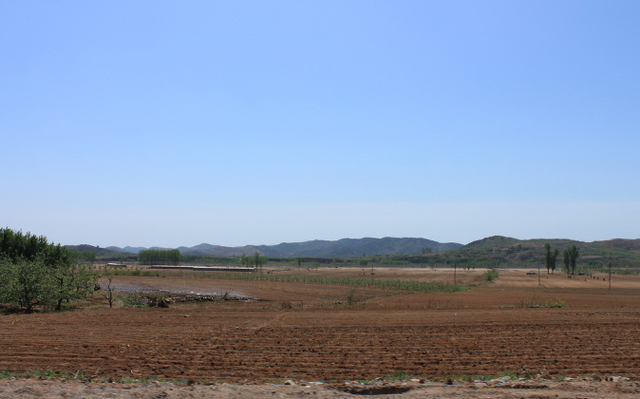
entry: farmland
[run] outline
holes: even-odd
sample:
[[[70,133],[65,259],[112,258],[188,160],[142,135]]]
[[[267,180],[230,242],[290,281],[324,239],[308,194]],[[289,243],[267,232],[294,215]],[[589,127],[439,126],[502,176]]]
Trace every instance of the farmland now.
[[[519,270],[501,270],[499,279],[492,283],[482,283],[482,270],[457,271],[455,280],[468,288],[459,292],[411,293],[397,288],[347,284],[348,279],[370,278],[368,269],[353,268],[304,270],[286,268],[269,270],[271,276],[316,276],[317,282],[302,282],[287,279],[247,280],[215,277],[212,272],[163,272],[159,277],[115,276],[112,283],[121,299],[110,310],[100,291],[77,310],[55,313],[15,314],[0,316],[0,370],[17,373],[40,369],[79,374],[88,379],[151,378],[208,382],[265,383],[287,379],[332,382],[369,379],[400,374],[425,378],[444,378],[463,375],[492,376],[508,373],[523,376],[540,375],[550,377],[597,375],[617,375],[640,379],[640,340],[636,333],[640,328],[640,276],[615,276],[611,291],[606,276],[567,278],[565,274],[543,275],[538,286],[538,277]],[[238,296],[240,300],[174,302],[167,308],[128,307],[125,297],[141,292],[218,295]],[[453,269],[376,269],[375,279],[454,282]]]

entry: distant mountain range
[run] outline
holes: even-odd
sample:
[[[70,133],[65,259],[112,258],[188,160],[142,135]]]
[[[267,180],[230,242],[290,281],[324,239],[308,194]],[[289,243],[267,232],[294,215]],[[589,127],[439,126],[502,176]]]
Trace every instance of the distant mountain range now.
[[[275,245],[249,245],[238,247],[229,247],[204,243],[191,247],[177,247],[183,255],[214,256],[250,255],[258,252],[263,255],[271,257],[355,257],[365,255],[389,255],[422,253],[426,248],[432,252],[440,252],[458,249],[464,246],[458,243],[442,243],[422,238],[400,238],[386,237],[384,238],[367,238],[353,239],[347,238],[335,241],[317,240],[293,243],[283,243]],[[149,248],[128,246],[123,248],[113,246],[101,248],[84,244],[82,245],[67,245],[66,248],[82,251],[94,251],[100,253],[136,254],[142,250],[149,249],[170,249],[166,248],[154,247]]]
[[[610,261],[616,266],[627,266],[640,267],[640,239],[615,239],[603,241],[585,242],[567,239],[536,239],[522,240],[501,236],[492,236],[463,245],[458,243],[442,243],[422,238],[367,238],[353,239],[347,238],[335,241],[317,240],[293,243],[283,243],[275,245],[250,245],[239,247],[228,247],[203,243],[192,247],[178,247],[183,255],[216,256],[252,255],[256,252],[269,257],[353,257],[381,255],[407,255],[429,253],[427,260],[436,264],[471,263],[489,267],[501,265],[525,265],[544,262],[544,244],[549,243],[553,249],[558,249],[561,253],[557,263],[562,264],[562,251],[572,245],[576,245],[580,252],[579,264],[603,265]],[[117,247],[98,248],[87,244],[66,247],[81,251],[93,251],[101,255],[134,255],[145,249],[167,249],[169,248]]]

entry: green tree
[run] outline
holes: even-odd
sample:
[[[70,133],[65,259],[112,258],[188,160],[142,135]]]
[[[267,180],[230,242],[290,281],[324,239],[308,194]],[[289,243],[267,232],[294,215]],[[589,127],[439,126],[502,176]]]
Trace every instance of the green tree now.
[[[545,266],[547,270],[548,275],[549,274],[551,269],[551,252],[550,248],[551,248],[549,243],[545,243],[544,245],[545,251]]]
[[[50,244],[44,236],[37,237],[29,233],[25,234],[5,228],[0,230],[0,303],[6,303],[30,311],[37,305],[54,305],[56,309],[60,310],[64,300],[69,301],[86,297],[91,291],[98,277],[89,265],[81,265],[78,258],[70,251],[59,245]]]
[[[579,252],[578,248],[574,245],[570,246],[572,247],[566,249],[563,253],[563,260],[568,274],[575,274],[576,262],[579,256]]]
[[[55,303],[55,310],[61,310],[63,301],[69,302],[87,297],[91,294],[98,276],[96,272],[88,265],[73,261],[59,262],[50,270],[51,276],[51,298]]]
[[[567,249],[566,248],[563,252],[563,262],[565,266],[565,271],[566,269],[567,274],[570,274],[571,273],[570,264],[570,259],[569,250]]]
[[[572,274],[575,274],[576,264],[576,262],[579,256],[579,252],[577,247],[573,244],[569,249],[570,264],[572,272]]]
[[[20,257],[14,261],[4,258],[0,264],[0,282],[3,286],[0,290],[0,302],[19,307],[30,313],[34,306],[48,303],[52,296],[52,290],[51,277],[47,272],[47,267],[41,258],[30,260]]]
[[[159,264],[163,264],[178,265],[181,260],[181,252],[177,249],[166,250],[152,249],[143,250],[138,253],[138,259],[139,263],[147,265]]]
[[[266,260],[264,257],[260,256],[260,252],[256,251],[253,256],[251,260],[252,260],[254,266],[262,272],[263,271],[262,267]]]
[[[556,267],[557,258],[559,254],[559,251],[556,247],[551,255],[550,263],[550,267],[553,275],[554,271],[555,273]]]
[[[555,271],[557,258],[559,252],[558,248],[553,250],[555,251],[551,252],[551,248],[549,243],[545,243],[544,248],[545,248],[546,256],[545,264],[547,271],[547,273]]]

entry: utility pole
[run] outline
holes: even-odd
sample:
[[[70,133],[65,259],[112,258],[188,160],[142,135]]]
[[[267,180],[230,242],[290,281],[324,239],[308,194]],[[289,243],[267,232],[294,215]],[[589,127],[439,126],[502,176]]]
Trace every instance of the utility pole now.
[[[540,264],[538,261],[538,280],[539,286],[541,285],[541,281],[540,278],[541,280],[540,271]]]
[[[454,285],[457,285],[456,275],[457,263],[454,263]]]
[[[610,261],[608,265],[609,271],[609,290],[611,290],[611,277],[612,273],[611,268],[612,266]]]

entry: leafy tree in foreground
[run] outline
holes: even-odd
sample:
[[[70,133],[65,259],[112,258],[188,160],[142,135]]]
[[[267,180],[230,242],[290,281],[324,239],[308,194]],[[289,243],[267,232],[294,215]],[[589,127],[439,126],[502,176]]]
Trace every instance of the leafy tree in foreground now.
[[[0,302],[10,304],[24,309],[29,312],[37,305],[48,303],[52,296],[52,289],[50,275],[42,259],[27,260],[21,257],[14,261],[4,258],[0,264]]]
[[[4,303],[19,307],[27,311],[31,311],[35,305],[53,305],[59,311],[62,307],[63,302],[83,298],[89,295],[98,277],[89,265],[80,264],[70,251],[59,245],[50,244],[44,236],[37,237],[28,233],[16,232],[4,227],[0,232],[0,303]]]

